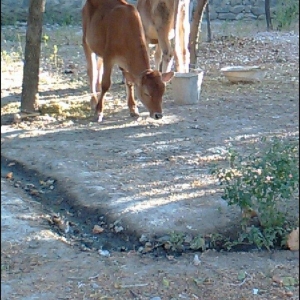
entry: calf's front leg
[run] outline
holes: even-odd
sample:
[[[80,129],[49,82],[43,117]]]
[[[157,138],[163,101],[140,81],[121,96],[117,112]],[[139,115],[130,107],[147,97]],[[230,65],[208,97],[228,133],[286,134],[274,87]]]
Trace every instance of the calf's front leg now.
[[[126,91],[127,95],[127,102],[130,114],[131,117],[135,117],[139,116],[139,111],[134,98],[134,84],[130,74],[128,72],[122,71],[125,78]]]

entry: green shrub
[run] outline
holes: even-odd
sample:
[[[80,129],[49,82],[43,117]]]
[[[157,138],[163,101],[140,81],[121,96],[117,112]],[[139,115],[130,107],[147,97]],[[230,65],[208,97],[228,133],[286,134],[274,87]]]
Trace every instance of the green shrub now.
[[[275,11],[275,21],[277,24],[277,28],[278,30],[287,29],[291,26],[291,24],[299,18],[299,1],[297,0],[287,0],[285,1],[280,3],[276,6]]]
[[[227,201],[229,205],[236,205],[241,208],[243,213],[242,226],[242,232],[235,244],[244,243],[254,244],[259,248],[265,247],[269,249],[275,246],[280,239],[282,242],[289,229],[287,219],[287,201],[293,198],[299,186],[299,165],[298,142],[289,142],[275,138],[269,141],[263,139],[260,144],[261,148],[257,148],[255,152],[245,157],[240,156],[237,151],[231,149],[228,154],[229,164],[229,168],[218,170],[214,172],[223,188],[222,198]],[[258,224],[250,224],[254,216],[258,219]]]

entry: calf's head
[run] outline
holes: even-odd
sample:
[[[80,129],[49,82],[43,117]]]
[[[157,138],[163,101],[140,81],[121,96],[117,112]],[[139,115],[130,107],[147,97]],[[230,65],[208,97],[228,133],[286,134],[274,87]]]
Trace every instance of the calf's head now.
[[[165,84],[173,78],[175,72],[170,72],[161,74],[158,70],[149,70],[151,69],[144,71],[136,81],[136,89],[137,95],[142,103],[143,103],[150,113],[150,117],[156,119],[160,119],[163,117],[162,108],[162,98],[165,91]]]

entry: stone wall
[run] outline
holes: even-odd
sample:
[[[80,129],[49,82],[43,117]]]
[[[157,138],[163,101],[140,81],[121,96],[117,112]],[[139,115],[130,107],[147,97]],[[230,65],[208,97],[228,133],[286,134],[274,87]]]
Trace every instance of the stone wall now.
[[[210,16],[211,20],[246,20],[265,19],[265,11],[264,6],[265,0],[210,0]],[[71,24],[80,22],[81,18],[80,10],[82,0],[46,0],[46,8],[44,18],[44,23],[48,23]],[[29,0],[1,0],[1,24],[15,24],[16,21],[25,22],[27,18],[27,15]],[[271,7],[273,12],[276,4],[280,0],[271,0]],[[134,3],[137,1],[133,0],[128,2]]]
[[[210,0],[210,20],[246,20],[265,19],[265,0]],[[275,10],[276,2],[275,0],[271,1],[271,7],[273,11]]]

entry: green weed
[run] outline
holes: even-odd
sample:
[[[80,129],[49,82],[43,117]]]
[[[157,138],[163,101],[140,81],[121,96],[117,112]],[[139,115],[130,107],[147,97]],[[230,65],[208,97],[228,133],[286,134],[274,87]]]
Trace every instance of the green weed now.
[[[263,138],[260,145],[263,148],[257,148],[250,156],[243,157],[234,149],[229,150],[228,160],[229,164],[228,168],[213,171],[223,188],[222,198],[227,201],[229,205],[235,205],[239,207],[243,213],[242,224],[242,232],[235,243],[236,245],[246,243],[255,245],[259,248],[264,247],[268,249],[275,247],[278,243],[278,241],[282,241],[290,229],[287,220],[288,212],[285,203],[293,198],[299,187],[299,166],[298,143],[294,142],[289,142],[276,138],[269,141]],[[254,218],[258,218],[258,224],[251,223]]]
[[[299,1],[297,0],[287,0],[285,1],[280,3],[276,6],[275,11],[275,17],[274,19],[277,24],[277,30],[289,29],[292,23],[298,19],[299,19]]]

